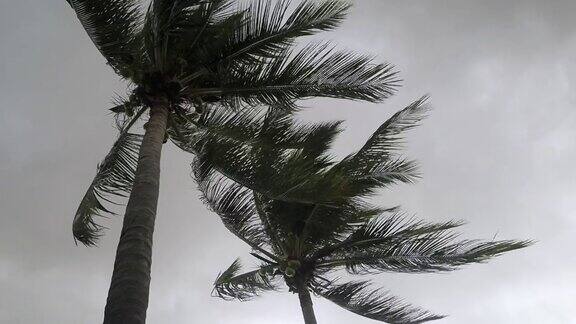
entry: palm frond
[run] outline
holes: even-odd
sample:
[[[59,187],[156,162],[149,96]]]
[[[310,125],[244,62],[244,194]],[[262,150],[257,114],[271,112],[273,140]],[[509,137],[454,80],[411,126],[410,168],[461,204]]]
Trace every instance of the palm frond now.
[[[207,131],[196,137],[196,142],[192,147],[188,146],[188,150],[197,154],[193,163],[196,176],[201,179],[211,172],[215,170],[236,182],[248,188],[278,199],[291,200],[290,188],[295,189],[318,177],[320,172],[330,164],[330,158],[324,154],[334,136],[339,132],[339,122],[318,124],[311,126],[301,127],[291,121],[283,112],[271,110],[267,113],[257,131],[250,129],[245,133],[236,130],[234,137],[242,139],[247,133],[255,136],[245,141],[239,141],[231,136],[227,137]],[[236,135],[241,132],[241,136]]]
[[[377,173],[379,168],[394,159],[395,151],[401,147],[402,141],[402,136],[404,132],[419,125],[419,123],[424,117],[429,108],[426,103],[427,97],[425,96],[414,102],[405,108],[396,113],[378,128],[360,150],[344,159],[338,166],[349,172],[362,176],[366,174]]]
[[[380,187],[387,187],[392,184],[399,183],[413,183],[415,179],[420,176],[417,170],[417,165],[415,161],[409,160],[402,158],[395,158],[382,163],[370,173],[355,177],[350,177],[356,182],[364,182],[366,181],[375,183]]]
[[[387,188],[394,184],[401,183],[414,183],[416,179],[420,177],[417,168],[416,162],[402,158],[392,158],[390,159],[381,161],[377,167],[367,172],[358,171],[358,170],[351,171],[347,168],[342,168],[340,164],[336,164],[326,173],[325,177],[330,184],[325,186],[326,190],[330,190],[329,196],[351,199],[356,199],[373,195],[377,189]]]
[[[325,152],[328,147],[326,143],[319,145],[310,145],[325,139],[331,139],[338,132],[337,123],[314,129],[306,134],[324,134],[324,137],[300,137],[305,141],[293,141],[289,136],[277,137],[279,143],[276,148],[270,138],[275,139],[274,134],[270,133],[263,137],[255,137],[249,142],[240,142],[233,139],[207,133],[202,136],[194,150],[197,154],[194,164],[201,174],[217,169],[228,177],[241,184],[274,199],[289,202],[298,202],[308,204],[321,204],[327,206],[336,207],[363,196],[371,195],[377,187],[385,187],[397,182],[411,182],[417,175],[414,162],[401,159],[389,161],[380,165],[372,174],[356,175],[343,172],[343,168],[329,169],[333,161]],[[284,140],[289,140],[294,144],[299,144],[301,149],[285,149]]]
[[[335,207],[316,205],[305,220],[302,232],[302,237],[306,244],[311,245],[311,250],[317,250],[334,244],[344,239],[343,235],[349,232],[385,211],[384,209],[373,206],[363,201],[357,200],[352,200],[345,204]]]
[[[369,247],[410,238],[414,238],[433,233],[441,233],[454,228],[462,226],[464,223],[460,221],[448,221],[440,223],[433,223],[416,220],[412,217],[409,217],[398,209],[394,209],[389,217],[382,217],[373,219],[365,223],[347,237],[338,248],[343,249],[359,249],[365,247]]]
[[[212,24],[227,15],[225,13],[232,3],[230,0],[152,0],[146,16],[146,23],[143,31],[147,52],[155,66],[162,71],[169,73],[173,73],[180,69],[185,69],[188,64],[193,64],[196,62],[185,62],[188,52],[192,50],[207,30],[212,28]]]
[[[213,211],[219,215],[223,223],[228,230],[255,249],[262,251],[268,256],[274,256],[262,249],[262,245],[268,245],[270,241],[262,227],[255,209],[252,191],[215,174],[212,174],[204,178],[198,179],[198,183],[202,199]]]
[[[254,203],[261,223],[266,234],[270,239],[270,245],[272,249],[276,255],[287,255],[287,249],[284,243],[284,233],[281,232],[279,226],[275,221],[274,217],[271,217],[269,208],[270,200],[265,197],[257,192],[253,192],[254,199]]]
[[[399,182],[410,183],[419,177],[415,162],[394,156],[380,149],[395,139],[393,135],[414,126],[415,116],[424,110],[423,99],[396,114],[381,127],[360,151],[330,168],[331,160],[325,153],[334,137],[339,131],[339,122],[315,125],[311,127],[296,127],[287,111],[270,109],[263,119],[252,111],[238,112],[231,115],[223,110],[206,113],[199,123],[209,130],[196,137],[196,146],[188,150],[198,153],[195,164],[198,171],[207,172],[213,169],[226,170],[225,174],[238,183],[278,200],[297,202],[309,204],[320,204],[332,207],[347,203],[352,200],[373,194],[376,189],[389,186]],[[302,150],[289,150],[298,147]]]
[[[319,156],[327,150],[337,134],[341,132],[341,121],[326,122],[311,124],[299,124],[291,113],[280,108],[273,107],[266,109],[251,107],[237,111],[233,111],[220,107],[212,107],[205,107],[203,112],[196,120],[191,116],[179,120],[170,131],[174,136],[176,145],[188,152],[195,154],[203,144],[203,140],[209,141],[209,137],[224,138],[240,145],[271,149],[290,150],[303,149],[310,153],[315,152]]]
[[[66,0],[75,11],[78,18],[92,41],[115,71],[122,76],[128,78],[132,77],[134,72],[133,67],[140,63],[142,55],[141,47],[142,43],[139,37],[139,31],[141,24],[141,14],[138,0]]]
[[[214,292],[217,297],[227,300],[231,300],[235,299],[243,301],[249,300],[257,296],[264,291],[270,291],[279,289],[274,280],[274,275],[275,265],[262,265],[259,269],[242,274],[238,274],[242,268],[238,258],[229,268],[219,274],[214,283]]]
[[[291,2],[286,0],[277,1],[274,5],[271,0],[255,0],[246,8],[241,10],[244,14],[244,21],[224,46],[220,54],[219,64],[232,62],[238,63],[255,63],[253,59],[266,58],[271,58],[280,53],[288,46],[292,45],[296,38],[313,34],[317,32],[330,30],[340,25],[351,5],[342,2],[333,0],[325,1],[303,1],[288,15],[288,9]]]
[[[346,236],[340,240],[325,246],[311,257],[315,259],[320,259],[335,253],[347,253],[367,248],[372,248],[377,247],[383,244],[389,244],[409,238],[417,237],[428,234],[441,232],[461,226],[464,223],[456,221],[449,221],[441,223],[432,223],[416,220],[407,216],[396,207],[381,211],[391,213],[391,215],[386,217],[383,216],[374,218],[367,219],[356,227]]]
[[[226,137],[251,146],[273,146],[280,149],[307,149],[322,152],[326,151],[336,135],[340,132],[340,121],[319,123],[308,125],[299,124],[289,112],[277,107],[271,107],[267,109],[256,109],[252,107],[235,112],[224,109],[209,108],[200,117],[197,124],[208,132],[220,137]]]
[[[231,70],[221,71],[218,85],[211,88],[190,89],[187,94],[194,97],[215,96],[225,98],[238,98],[251,105],[259,103],[270,105],[280,104],[287,105],[293,105],[294,100],[311,97],[325,97],[347,99],[353,99],[377,102],[389,97],[394,93],[398,85],[397,73],[390,64],[375,64],[370,57],[357,55],[348,51],[335,51],[329,48],[328,44],[312,44],[297,52],[293,53],[287,50],[271,58],[264,60],[259,64],[242,64]]]
[[[363,281],[356,281],[338,285],[332,284],[327,287],[317,286],[314,289],[316,293],[342,307],[349,311],[368,318],[388,323],[397,324],[414,324],[441,319],[445,316],[439,315],[435,315],[423,309],[409,305],[398,298],[390,295],[382,290],[369,290],[369,282]]]
[[[289,152],[285,155],[272,151],[270,153],[280,157],[272,163],[266,164],[263,159],[255,158],[249,154],[250,147],[226,139],[212,137],[209,142],[204,142],[202,149],[195,157],[193,164],[193,169],[196,177],[200,179],[216,170],[232,180],[250,189],[275,199],[283,201],[291,201],[305,203],[315,203],[315,198],[302,193],[303,191],[307,193],[311,183],[318,177],[318,168],[323,166],[325,162],[319,164],[312,160],[298,159],[296,155],[302,155],[302,150]]]
[[[87,246],[95,245],[97,240],[101,235],[103,227],[97,223],[96,217],[111,213],[104,205],[106,203],[114,203],[111,199],[112,196],[121,197],[127,196],[131,190],[135,175],[138,158],[139,149],[142,141],[142,135],[125,132],[121,134],[114,144],[111,150],[102,162],[97,169],[97,173],[84,196],[76,212],[73,222],[73,230],[74,238]]]
[[[511,240],[486,242],[470,240],[456,241],[456,234],[448,232],[439,232],[418,237],[401,239],[385,244],[381,244],[354,250],[350,250],[345,253],[335,253],[319,266],[331,265],[329,267],[345,266],[350,273],[357,274],[363,274],[375,272],[393,272],[422,273],[455,270],[464,265],[474,263],[482,263],[493,257],[499,256],[503,253],[526,247],[531,245],[531,241],[517,241]]]

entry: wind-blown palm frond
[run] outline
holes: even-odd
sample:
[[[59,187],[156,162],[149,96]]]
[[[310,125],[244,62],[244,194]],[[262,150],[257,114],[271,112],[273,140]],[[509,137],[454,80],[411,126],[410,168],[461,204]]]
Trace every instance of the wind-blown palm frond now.
[[[122,76],[128,78],[132,76],[133,72],[133,66],[140,63],[141,55],[141,42],[138,35],[139,29],[141,25],[141,16],[137,0],[66,0],[75,11],[79,20],[92,41],[116,72]]]
[[[335,197],[350,199],[370,196],[375,193],[376,189],[387,188],[394,184],[401,183],[413,184],[420,176],[417,170],[417,166],[416,162],[402,158],[394,158],[392,159],[382,160],[377,167],[366,173],[350,171],[346,168],[342,168],[339,163],[326,173],[325,178],[332,182],[332,187],[325,185],[327,191],[326,196],[335,201]]]
[[[310,127],[296,127],[283,111],[271,108],[262,122],[252,115],[248,118],[242,113],[236,113],[231,116],[221,112],[206,114],[203,123],[208,129],[215,129],[215,133],[207,132],[192,150],[197,153],[195,164],[200,175],[214,169],[226,169],[226,176],[243,185],[274,199],[335,207],[357,198],[373,194],[376,189],[386,187],[396,183],[411,183],[419,176],[415,162],[380,151],[383,156],[377,156],[379,143],[375,138],[380,137],[381,141],[394,139],[391,135],[410,127],[401,125],[415,119],[413,115],[423,111],[422,103],[415,103],[386,121],[369,140],[370,145],[366,144],[357,154],[349,156],[331,168],[332,162],[326,152],[335,135],[339,133],[339,122],[321,124]],[[219,132],[215,124],[225,125],[228,133]],[[368,167],[362,155],[371,155]],[[301,147],[301,151],[288,150],[292,147]],[[359,169],[352,169],[354,165],[359,165]],[[250,128],[246,125],[259,125]]]
[[[226,227],[235,235],[255,249],[261,249],[262,244],[268,244],[270,240],[266,235],[261,225],[258,220],[258,216],[253,202],[252,191],[217,175],[212,174],[199,182],[200,190],[202,194],[202,199],[214,212],[218,214]]]
[[[264,60],[259,64],[242,65],[220,76],[221,82],[218,87],[190,89],[189,94],[193,96],[218,96],[239,98],[251,105],[259,103],[270,105],[280,104],[287,105],[292,105],[294,100],[313,96],[360,100],[378,102],[392,95],[399,84],[396,72],[390,64],[375,64],[370,57],[361,56],[345,51],[336,51],[329,49],[327,44],[312,44],[295,53],[287,50],[271,58]]]
[[[303,125],[297,122],[291,114],[283,109],[274,107],[266,110],[246,109],[237,112],[233,112],[223,109],[209,109],[201,115],[197,123],[202,129],[219,137],[225,137],[252,146],[265,146],[283,149],[304,149],[324,152],[332,142],[336,134],[340,132],[340,121],[318,123],[311,125]]]
[[[114,203],[109,196],[114,196],[125,197],[131,190],[134,179],[138,157],[139,150],[142,140],[142,135],[124,132],[116,141],[111,150],[99,166],[96,175],[84,196],[75,215],[73,223],[73,232],[75,239],[86,245],[95,245],[98,238],[103,227],[97,223],[95,218],[111,212],[104,205],[105,202],[110,203]]]
[[[282,158],[273,164],[259,163],[264,160],[253,159],[253,156],[247,155],[251,147],[226,139],[211,137],[205,144],[193,161],[193,169],[196,179],[202,179],[214,170],[223,170],[222,173],[232,180],[267,196],[287,201],[314,202],[312,198],[307,201],[305,195],[292,196],[289,191],[296,190],[316,178],[319,166],[314,160],[301,161],[295,156],[302,155],[301,150],[291,152],[286,155],[282,155],[274,152]]]
[[[274,281],[274,272],[277,265],[262,265],[259,269],[242,274],[238,274],[242,268],[238,258],[231,266],[219,275],[214,284],[214,291],[218,297],[226,300],[237,299],[243,301],[251,299],[255,297],[260,293],[266,291],[277,290],[278,288]]]
[[[217,23],[207,19],[201,30],[208,42],[200,42],[195,38],[190,51],[171,50],[179,46],[168,46],[165,52],[175,52],[173,61],[179,61],[178,68],[170,70],[179,75],[183,96],[199,98],[211,102],[218,101],[223,104],[234,106],[241,102],[252,104],[279,104],[295,107],[294,100],[316,96],[370,101],[375,102],[388,98],[399,85],[397,73],[390,64],[375,64],[370,57],[356,55],[348,51],[336,51],[329,49],[327,44],[313,44],[299,51],[291,50],[297,37],[335,28],[343,19],[350,5],[334,0],[302,2],[288,15],[289,1],[257,0],[246,8],[237,10],[235,14],[227,13]],[[203,24],[194,23],[196,27]]]
[[[442,231],[412,238],[406,238],[393,241],[388,244],[382,243],[351,250],[345,253],[335,253],[325,261],[319,264],[319,267],[328,266],[332,268],[343,266],[352,274],[363,274],[375,272],[398,272],[419,273],[443,271],[451,271],[467,264],[484,262],[491,258],[507,252],[526,247],[530,245],[531,241],[494,241],[486,242],[466,240],[460,241],[455,241],[456,234]]]
[[[209,31],[223,29],[217,22],[227,16],[227,10],[231,7],[232,1],[228,0],[153,0],[146,15],[146,22],[143,32],[145,36],[145,44],[147,52],[155,66],[162,71],[170,73],[176,72],[177,68],[184,69],[190,64],[196,64],[192,61],[187,62],[189,53],[194,50],[203,36],[211,36]]]
[[[273,1],[255,0],[244,11],[244,23],[235,32],[225,45],[220,55],[219,64],[232,62],[236,64],[241,63],[257,63],[253,59],[270,58],[283,51],[294,42],[296,38],[313,34],[317,32],[330,30],[338,26],[343,20],[350,6],[342,1],[302,1],[288,16],[287,12],[291,1],[282,0],[273,5]]]
[[[344,159],[339,165],[347,171],[352,172],[361,176],[367,174],[376,173],[383,163],[387,163],[394,158],[394,154],[401,146],[402,134],[406,131],[419,125],[419,123],[424,117],[429,108],[426,102],[428,97],[423,97],[396,113],[378,128],[360,150]]]
[[[215,170],[247,188],[276,197],[286,196],[285,199],[289,199],[290,195],[285,189],[299,186],[317,176],[320,171],[331,164],[330,157],[324,154],[335,136],[340,132],[340,122],[322,123],[309,126],[302,126],[297,123],[284,111],[271,109],[262,118],[253,116],[246,118],[242,112],[236,112],[230,117],[210,113],[207,118],[201,118],[202,124],[193,125],[196,131],[179,131],[182,138],[194,138],[194,144],[190,145],[191,141],[175,139],[180,147],[196,154],[193,164],[195,175],[199,181]],[[214,120],[229,126],[225,130],[214,125]]]
[[[350,282],[339,285],[329,285],[327,288],[319,286],[315,287],[314,291],[323,297],[348,310],[359,315],[372,319],[393,324],[414,324],[441,319],[445,316],[432,314],[420,308],[411,306],[396,297],[391,296],[381,290],[368,290],[369,282],[363,281]]]
[[[290,113],[279,108],[260,109],[248,108],[237,111],[232,111],[218,107],[206,107],[203,113],[196,118],[189,116],[184,120],[174,124],[169,131],[173,136],[175,144],[184,150],[197,155],[201,147],[208,145],[204,142],[221,138],[239,145],[245,145],[254,148],[266,147],[268,151],[272,149],[289,150],[301,149],[311,153],[319,151],[318,155],[326,150],[340,131],[341,121],[316,123],[311,125],[298,123]]]
[[[343,235],[355,229],[371,219],[386,211],[386,209],[380,208],[359,200],[353,200],[346,204],[336,207],[316,205],[304,222],[302,233],[302,238],[307,244],[311,245],[313,251],[324,248],[340,242],[344,239]]]
[[[313,258],[323,258],[335,252],[341,252],[345,253],[359,250],[365,248],[377,247],[383,244],[389,244],[411,238],[415,238],[432,233],[437,233],[452,229],[463,225],[463,222],[455,221],[449,221],[441,223],[430,223],[409,218],[397,208],[393,208],[385,211],[392,212],[391,216],[374,218],[367,220],[342,240],[334,244],[326,246],[315,254]]]
[[[383,124],[377,130],[357,153],[355,153],[353,159],[355,159],[367,162],[376,158],[381,155],[388,155],[393,151],[399,148],[402,133],[419,125],[420,121],[425,117],[425,113],[430,109],[427,103],[428,96],[424,96],[403,109],[396,113]]]

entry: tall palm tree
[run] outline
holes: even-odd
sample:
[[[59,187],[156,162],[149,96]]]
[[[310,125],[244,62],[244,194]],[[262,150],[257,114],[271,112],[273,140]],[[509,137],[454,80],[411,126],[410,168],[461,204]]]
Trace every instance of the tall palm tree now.
[[[399,157],[394,153],[401,141],[401,133],[417,124],[426,110],[424,97],[395,114],[374,133],[361,149],[338,162],[329,158],[326,152],[338,129],[325,133],[323,145],[298,149],[282,149],[271,147],[248,146],[238,143],[219,152],[224,158],[247,162],[246,166],[238,165],[238,173],[252,174],[260,189],[269,189],[258,192],[221,175],[205,161],[205,155],[198,155],[195,162],[195,174],[205,201],[211,209],[219,215],[227,228],[252,248],[252,255],[262,262],[256,269],[242,274],[238,259],[219,275],[214,284],[216,295],[224,299],[248,300],[264,291],[280,289],[279,281],[284,281],[290,291],[298,294],[305,324],[316,323],[310,291],[354,313],[376,320],[391,323],[419,323],[444,317],[409,305],[379,289],[371,290],[369,281],[352,281],[336,279],[338,272],[344,270],[353,275],[363,275],[390,272],[414,273],[452,271],[466,264],[483,262],[494,256],[530,245],[530,241],[493,241],[459,240],[454,230],[461,222],[430,223],[407,217],[397,208],[384,209],[368,204],[364,198],[377,190],[398,182],[411,183],[417,176],[414,162]],[[299,138],[297,127],[284,131]]]
[[[109,213],[106,202],[117,203],[116,198],[129,195],[105,313],[104,323],[144,323],[149,290],[152,241],[158,196],[161,147],[168,137],[185,150],[194,147],[188,142],[196,132],[208,132],[204,122],[209,111],[249,109],[258,104],[274,105],[285,110],[295,109],[297,99],[319,96],[377,102],[390,96],[398,84],[396,73],[390,64],[375,64],[370,57],[347,51],[337,51],[328,43],[315,43],[302,47],[295,47],[295,41],[300,37],[333,29],[345,18],[349,5],[336,0],[302,1],[290,10],[290,1],[258,0],[242,7],[232,0],[151,0],[147,10],[142,9],[139,0],[67,0],[90,38],[115,72],[129,83],[132,90],[111,109],[117,115],[120,133],[111,151],[99,166],[97,174],[82,200],[74,218],[73,231],[75,239],[86,245],[94,245],[103,230],[96,217]],[[211,125],[210,133],[234,138],[236,132],[221,125]],[[149,116],[142,135],[132,130],[147,112]],[[214,166],[226,174],[225,166],[216,161]],[[235,125],[246,129],[250,125]]]

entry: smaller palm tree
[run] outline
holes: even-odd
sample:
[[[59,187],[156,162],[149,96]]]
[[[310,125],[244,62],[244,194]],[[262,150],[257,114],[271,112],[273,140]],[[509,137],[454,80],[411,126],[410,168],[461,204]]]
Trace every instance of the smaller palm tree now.
[[[238,259],[219,275],[214,284],[214,294],[224,299],[248,300],[265,291],[278,290],[282,280],[291,292],[298,293],[305,323],[316,323],[310,292],[323,297],[352,312],[371,319],[391,323],[419,323],[444,317],[405,303],[380,289],[371,289],[369,281],[344,281],[337,278],[342,269],[355,276],[389,272],[424,273],[454,270],[465,264],[484,262],[490,258],[529,245],[530,241],[488,241],[458,240],[454,228],[461,226],[461,222],[430,223],[407,217],[397,208],[382,209],[367,203],[364,198],[378,189],[399,182],[412,182],[418,175],[413,161],[397,157],[394,151],[400,143],[402,132],[415,126],[422,118],[426,109],[425,99],[421,99],[397,113],[382,125],[359,151],[336,163],[325,153],[338,131],[325,125],[308,127],[323,134],[322,145],[311,145],[296,149],[256,145],[259,137],[256,130],[252,146],[230,144],[227,150],[198,155],[195,163],[195,172],[204,200],[220,217],[227,228],[252,248],[252,255],[261,262],[257,269],[242,274]],[[237,161],[237,173],[243,180],[252,177],[259,192],[224,177],[211,167],[210,158],[214,154],[222,159]],[[293,123],[286,122],[283,131],[283,138],[311,138]],[[272,109],[265,119],[270,119],[278,109]],[[274,125],[265,121],[262,125]],[[212,144],[211,148],[223,148]]]

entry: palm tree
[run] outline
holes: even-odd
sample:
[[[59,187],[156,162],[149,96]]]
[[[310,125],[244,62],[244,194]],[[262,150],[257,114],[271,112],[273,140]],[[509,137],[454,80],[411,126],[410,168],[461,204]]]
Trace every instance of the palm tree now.
[[[398,182],[410,183],[418,176],[414,162],[399,157],[394,153],[401,141],[401,133],[414,126],[422,119],[426,106],[424,97],[395,114],[376,131],[361,149],[336,163],[325,153],[338,130],[324,131],[323,145],[298,149],[282,149],[267,146],[261,147],[238,144],[219,152],[221,156],[241,162],[237,167],[238,173],[252,174],[260,189],[269,189],[258,192],[222,176],[204,160],[205,155],[198,155],[195,161],[195,172],[205,203],[218,214],[229,230],[252,248],[252,255],[262,262],[256,269],[242,274],[239,259],[220,274],[213,285],[215,294],[224,299],[248,300],[265,291],[280,289],[279,281],[284,281],[290,291],[298,294],[305,323],[316,323],[310,291],[350,311],[368,318],[389,323],[419,323],[444,317],[409,305],[379,289],[372,290],[368,281],[343,281],[335,278],[339,271],[346,270],[352,276],[390,272],[414,273],[452,271],[466,264],[483,262],[494,256],[530,245],[529,241],[494,241],[458,240],[454,228],[461,226],[461,222],[430,223],[407,217],[397,208],[380,208],[367,203],[365,198],[379,189]],[[293,126],[284,132],[300,138],[298,127]],[[324,129],[324,124],[311,128]]]
[[[195,137],[195,133],[209,133],[235,138],[236,132],[221,125],[210,125],[210,130],[202,123],[216,110],[245,110],[260,104],[274,105],[287,111],[296,108],[295,100],[317,96],[378,102],[390,96],[398,85],[396,73],[390,64],[375,64],[371,58],[348,51],[337,51],[328,43],[315,43],[302,47],[295,47],[296,40],[301,37],[336,28],[344,18],[350,6],[337,0],[302,1],[291,10],[290,1],[259,0],[237,8],[234,0],[151,0],[147,10],[141,9],[139,0],[67,0],[92,41],[116,74],[128,82],[132,90],[111,109],[119,121],[119,135],[109,154],[103,160],[74,217],[73,230],[75,239],[86,245],[95,245],[104,227],[98,223],[98,217],[109,213],[107,203],[117,203],[117,198],[129,195],[105,313],[104,323],[144,323],[149,292],[152,239],[158,199],[161,146],[169,138],[184,149],[194,148],[187,141]],[[132,130],[147,112],[149,116],[142,135]],[[214,166],[226,174],[226,166],[215,162]],[[249,129],[250,125],[235,125]]]

